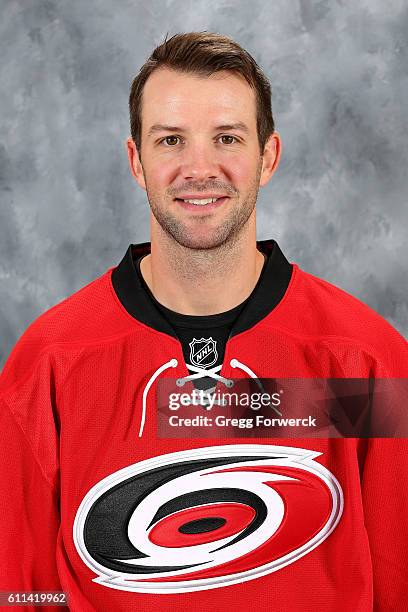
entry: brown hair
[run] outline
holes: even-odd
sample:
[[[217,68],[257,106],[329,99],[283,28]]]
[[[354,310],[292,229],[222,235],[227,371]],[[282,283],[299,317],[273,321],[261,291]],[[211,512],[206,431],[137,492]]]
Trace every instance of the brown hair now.
[[[166,67],[182,72],[208,76],[218,71],[227,70],[237,73],[243,76],[256,93],[257,119],[257,129],[261,155],[262,156],[267,139],[274,131],[274,123],[271,104],[271,88],[268,80],[251,55],[237,43],[228,37],[215,33],[205,31],[197,32],[179,33],[167,39],[156,48],[142,67],[132,83],[129,99],[130,120],[131,134],[139,153],[141,149],[141,108],[143,89],[146,82],[152,72],[160,67]]]

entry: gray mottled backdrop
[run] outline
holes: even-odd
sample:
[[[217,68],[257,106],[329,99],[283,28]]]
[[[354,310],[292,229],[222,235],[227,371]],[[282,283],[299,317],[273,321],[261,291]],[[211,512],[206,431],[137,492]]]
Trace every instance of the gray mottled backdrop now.
[[[271,79],[276,126],[283,139],[283,154],[280,168],[267,187],[261,189],[258,204],[258,238],[276,238],[291,261],[299,263],[304,269],[345,289],[379,312],[406,336],[408,331],[406,243],[408,151],[407,106],[408,80],[408,11],[406,1],[353,0],[264,0],[260,1],[154,0],[149,2],[101,0],[1,0],[0,39],[1,108],[0,119],[0,301],[1,362],[5,359],[16,340],[34,318],[120,261],[129,243],[149,240],[149,209],[145,194],[130,177],[124,143],[129,131],[127,101],[130,83],[137,70],[166,33],[206,29],[232,36],[254,56]]]

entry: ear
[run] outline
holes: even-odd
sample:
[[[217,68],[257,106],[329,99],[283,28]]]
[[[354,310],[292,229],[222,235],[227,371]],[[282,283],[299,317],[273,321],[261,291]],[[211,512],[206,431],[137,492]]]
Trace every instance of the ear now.
[[[146,187],[143,170],[139,155],[139,153],[133,140],[130,136],[126,141],[128,157],[131,171],[133,176],[141,187],[146,191]]]
[[[263,156],[262,168],[260,180],[260,186],[266,185],[274,173],[279,163],[281,154],[281,140],[280,136],[276,131],[270,135],[265,145]]]

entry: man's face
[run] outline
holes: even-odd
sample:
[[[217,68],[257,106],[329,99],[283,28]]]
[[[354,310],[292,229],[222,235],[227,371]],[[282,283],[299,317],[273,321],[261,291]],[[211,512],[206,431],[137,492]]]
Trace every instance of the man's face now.
[[[193,249],[212,249],[232,240],[254,214],[259,185],[269,181],[270,175],[262,177],[263,164],[257,136],[255,93],[243,78],[233,73],[224,71],[208,77],[200,77],[163,68],[154,72],[147,81],[143,91],[142,116],[141,153],[139,158],[132,140],[133,153],[129,152],[132,167],[139,184],[146,189],[149,202],[154,217],[163,230],[182,246]],[[215,203],[203,204],[208,198],[218,198]],[[187,203],[186,199],[200,200],[201,204]]]

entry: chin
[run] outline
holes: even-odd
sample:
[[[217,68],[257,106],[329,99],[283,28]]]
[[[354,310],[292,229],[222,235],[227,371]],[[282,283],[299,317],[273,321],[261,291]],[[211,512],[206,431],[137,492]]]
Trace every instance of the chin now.
[[[217,241],[201,240],[197,240],[193,239],[189,240],[176,240],[180,245],[186,248],[194,250],[209,250],[214,249],[220,246],[224,243]]]
[[[186,233],[173,235],[172,233],[172,237],[177,243],[186,248],[197,250],[208,250],[215,249],[219,247],[228,241],[229,236],[221,235],[213,236],[206,234],[201,236],[197,234],[193,235]]]

